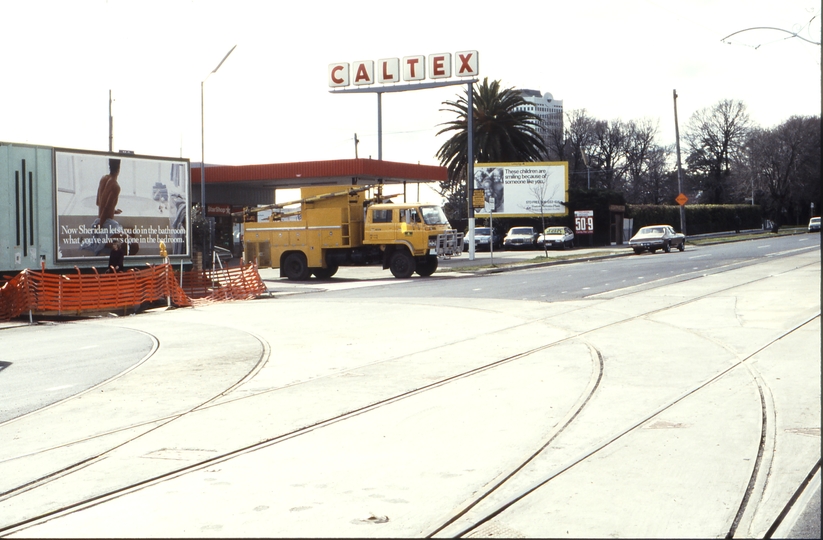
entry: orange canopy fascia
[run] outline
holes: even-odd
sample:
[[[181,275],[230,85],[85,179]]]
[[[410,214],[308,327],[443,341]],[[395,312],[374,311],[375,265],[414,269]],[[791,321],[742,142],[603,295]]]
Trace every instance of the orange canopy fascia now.
[[[299,187],[311,185],[337,184],[358,185],[377,184],[380,180],[385,184],[391,184],[409,182],[439,182],[447,180],[447,171],[445,167],[394,162],[381,160],[362,159],[337,160],[230,166],[206,166],[206,184],[233,183],[243,183],[279,187]],[[200,184],[200,164],[193,164],[191,170],[192,184]]]

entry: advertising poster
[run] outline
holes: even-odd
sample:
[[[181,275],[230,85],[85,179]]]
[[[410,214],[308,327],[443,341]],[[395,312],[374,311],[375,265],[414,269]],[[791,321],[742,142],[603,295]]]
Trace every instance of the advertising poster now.
[[[160,257],[160,243],[164,242],[169,257],[189,256],[190,226],[188,218],[190,177],[189,160],[167,158],[133,157],[128,154],[112,155],[55,150],[56,208],[56,260],[107,260],[112,249],[123,249],[128,258]]]
[[[567,215],[568,179],[568,162],[532,162],[530,163],[479,163],[474,166],[474,188],[485,190],[486,205],[482,208],[475,211],[475,216],[487,218],[491,212],[502,217],[533,217],[542,215]]]

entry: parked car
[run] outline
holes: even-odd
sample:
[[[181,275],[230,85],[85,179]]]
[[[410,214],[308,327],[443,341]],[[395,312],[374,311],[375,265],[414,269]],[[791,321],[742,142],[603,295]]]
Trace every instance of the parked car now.
[[[637,255],[647,250],[654,254],[659,248],[668,254],[673,246],[682,252],[685,248],[685,235],[675,232],[671,226],[667,225],[654,225],[641,228],[629,241],[629,245]]]
[[[492,237],[491,230],[489,227],[475,227],[475,250],[490,250],[490,241]],[[503,234],[495,230],[493,236],[493,245],[494,249],[499,249],[503,243]],[[468,238],[468,234],[465,234],[463,241],[464,242],[463,249],[464,252],[468,251],[469,247]]]
[[[574,235],[573,231],[569,227],[556,226],[547,228],[544,232],[537,237],[536,243],[539,248],[556,248],[565,249],[568,247],[573,247]]]
[[[808,225],[808,232],[821,232],[821,217],[812,217]]]
[[[533,227],[512,227],[505,236],[503,243],[505,248],[510,249],[533,249],[536,245],[536,239],[538,234]]]

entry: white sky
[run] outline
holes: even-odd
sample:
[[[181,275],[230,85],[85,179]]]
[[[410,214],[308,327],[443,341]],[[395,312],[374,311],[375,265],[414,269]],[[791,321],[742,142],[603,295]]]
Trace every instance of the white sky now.
[[[3,82],[0,86],[0,137],[2,141],[107,151],[109,90],[113,91],[114,150],[126,149],[141,154],[187,158],[199,163],[201,154],[200,82],[205,82],[205,158],[207,163],[244,164],[354,158],[354,132],[360,139],[359,156],[377,158],[377,96],[330,94],[326,71],[329,63],[473,50],[479,51],[480,78],[500,79],[504,87],[537,89],[563,101],[565,110],[585,108],[596,119],[659,119],[661,144],[674,143],[673,89],[677,89],[681,135],[692,112],[727,98],[744,100],[753,119],[764,128],[776,125],[793,115],[821,114],[821,48],[778,31],[754,30],[735,35],[730,46],[720,38],[749,27],[766,26],[799,32],[804,38],[820,42],[820,2],[811,0],[585,0],[570,2],[361,1],[329,2],[127,0],[0,0],[2,18]],[[436,136],[438,125],[454,117],[439,111],[442,101],[454,99],[464,86],[383,95],[383,159],[437,165],[435,154],[446,138]],[[236,48],[216,74],[208,75],[235,44]]]

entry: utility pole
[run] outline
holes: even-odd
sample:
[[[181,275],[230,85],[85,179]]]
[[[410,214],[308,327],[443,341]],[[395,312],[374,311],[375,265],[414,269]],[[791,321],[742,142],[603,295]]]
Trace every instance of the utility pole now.
[[[676,89],[673,90],[674,110],[675,123],[676,143],[677,176],[678,180],[678,193],[682,195],[682,174],[681,155],[678,123],[677,110],[677,96]],[[680,219],[681,233],[686,235],[685,212],[684,205],[680,205]]]
[[[359,140],[356,133],[354,133],[354,138],[355,154],[355,158],[358,159],[358,146]]]

